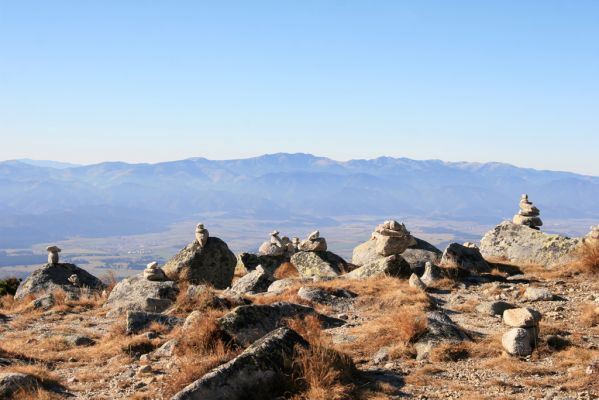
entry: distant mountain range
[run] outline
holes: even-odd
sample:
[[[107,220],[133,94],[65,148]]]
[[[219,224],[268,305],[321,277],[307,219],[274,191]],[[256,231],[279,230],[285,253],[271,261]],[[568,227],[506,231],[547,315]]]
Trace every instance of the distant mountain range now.
[[[57,240],[71,236],[107,236],[148,232],[163,229],[168,223],[200,214],[217,213],[235,218],[269,220],[374,215],[446,218],[473,221],[499,221],[516,213],[520,193],[528,193],[545,218],[599,218],[599,178],[571,173],[526,169],[500,163],[445,162],[437,160],[420,161],[403,158],[382,157],[370,160],[354,160],[343,162],[307,154],[273,154],[247,159],[219,161],[197,158],[153,164],[131,164],[120,162],[109,162],[85,166],[46,161],[22,160],[0,162],[0,248],[16,247],[42,241]]]

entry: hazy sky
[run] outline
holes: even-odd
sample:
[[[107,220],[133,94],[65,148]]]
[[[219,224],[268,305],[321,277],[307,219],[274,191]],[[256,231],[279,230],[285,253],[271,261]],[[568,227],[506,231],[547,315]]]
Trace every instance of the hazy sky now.
[[[340,159],[376,157],[382,155],[429,159],[508,162],[523,166],[576,171],[599,176],[599,1],[270,1],[18,1],[0,0],[0,159],[33,158],[89,163],[107,160],[144,161],[152,162],[198,156],[223,159],[277,152],[308,152]]]

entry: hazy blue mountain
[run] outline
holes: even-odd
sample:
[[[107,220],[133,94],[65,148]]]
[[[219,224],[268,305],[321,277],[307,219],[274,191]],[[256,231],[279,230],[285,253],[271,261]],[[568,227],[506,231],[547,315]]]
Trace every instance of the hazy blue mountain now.
[[[499,163],[452,163],[435,160],[418,161],[404,158],[383,157],[371,160],[355,160],[342,162],[306,154],[273,154],[248,159],[216,161],[199,158],[153,164],[132,164],[113,162],[84,166],[67,166],[62,164],[15,161],[0,162],[0,248],[75,235],[94,236],[136,233],[162,229],[166,224],[201,213],[222,213],[236,218],[269,220],[364,215],[384,215],[397,217],[440,217],[476,221],[497,221],[515,214],[520,193],[528,193],[546,218],[598,218],[599,178],[571,173],[525,169]]]
[[[18,159],[16,161],[35,166],[43,167],[47,167],[51,168],[60,169],[70,168],[80,166],[79,164],[75,164],[71,163],[61,162],[46,160],[19,159]]]

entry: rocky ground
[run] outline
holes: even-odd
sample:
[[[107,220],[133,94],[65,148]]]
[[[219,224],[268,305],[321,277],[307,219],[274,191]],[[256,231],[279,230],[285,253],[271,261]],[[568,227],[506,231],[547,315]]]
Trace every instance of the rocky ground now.
[[[47,296],[19,295],[2,297],[0,307],[0,398],[37,399],[193,399],[197,398],[384,399],[407,398],[432,399],[599,399],[599,285],[597,264],[584,258],[552,269],[530,264],[515,265],[500,259],[478,259],[480,252],[458,245],[438,260],[440,267],[411,268],[427,284],[423,287],[415,275],[408,279],[411,266],[397,256],[378,258],[376,262],[349,274],[326,265],[326,277],[315,274],[321,260],[313,260],[307,269],[287,262],[270,272],[263,268],[238,272],[230,288],[217,290],[210,286],[147,280],[141,277],[123,283],[109,282],[104,292],[84,291],[75,295],[59,288]],[[508,308],[528,308],[541,314],[540,322],[533,321],[534,349],[531,354],[509,355],[501,339],[511,328],[501,316]],[[148,304],[157,312],[148,312]]]

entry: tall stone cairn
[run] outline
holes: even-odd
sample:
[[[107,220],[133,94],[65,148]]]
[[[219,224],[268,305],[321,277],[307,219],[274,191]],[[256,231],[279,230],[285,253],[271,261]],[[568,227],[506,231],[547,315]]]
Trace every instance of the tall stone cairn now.
[[[541,211],[530,202],[527,194],[522,194],[519,205],[520,211],[513,218],[513,223],[519,225],[524,225],[536,230],[539,230],[543,223],[539,216]]]

